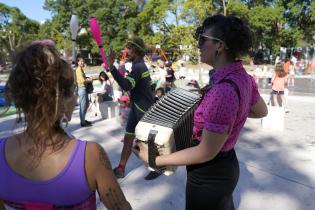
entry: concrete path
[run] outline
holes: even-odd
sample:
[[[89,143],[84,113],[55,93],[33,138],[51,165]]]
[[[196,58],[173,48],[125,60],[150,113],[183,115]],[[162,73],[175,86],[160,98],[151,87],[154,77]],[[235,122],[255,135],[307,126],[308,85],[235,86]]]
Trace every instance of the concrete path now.
[[[281,132],[270,129],[261,129],[261,120],[248,119],[239,139],[236,150],[239,159],[241,172],[239,181],[234,194],[235,209],[245,210],[315,210],[315,204],[315,115],[315,97],[290,96],[289,101],[289,107],[292,111],[285,115],[285,130]],[[134,209],[139,210],[183,210],[185,206],[185,192],[186,172],[184,167],[179,167],[175,175],[169,177],[162,176],[152,181],[145,181],[143,178],[148,172],[141,162],[132,154],[126,169],[128,174],[124,179],[120,179],[119,182],[128,200]],[[79,123],[78,111],[76,108],[72,120],[66,130],[78,138],[100,143],[106,150],[111,160],[113,167],[117,165],[122,147],[123,130],[116,119],[100,120],[95,119],[94,125],[89,128],[80,128]],[[5,118],[0,118],[0,137],[10,135],[15,119],[13,115]],[[98,200],[98,209],[105,209],[102,204]],[[15,132],[20,131],[22,127],[16,126]]]

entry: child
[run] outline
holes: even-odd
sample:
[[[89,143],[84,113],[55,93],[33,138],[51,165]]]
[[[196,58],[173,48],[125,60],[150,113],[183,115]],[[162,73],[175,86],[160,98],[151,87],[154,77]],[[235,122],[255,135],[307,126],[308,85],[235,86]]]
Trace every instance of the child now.
[[[280,96],[281,100],[281,106],[285,108],[286,110],[286,100],[284,96],[284,93],[285,87],[287,84],[287,73],[284,71],[282,63],[277,63],[277,65],[275,67],[275,72],[272,78],[272,89],[273,101],[275,106],[280,106],[280,104],[278,100],[278,96]]]
[[[118,99],[119,105],[119,121],[122,127],[125,127],[127,122],[128,117],[130,109],[130,100],[128,96],[124,95],[123,95]]]
[[[156,89],[155,94],[155,101],[158,101],[161,97],[165,95],[165,91],[164,88],[160,87],[161,88]]]

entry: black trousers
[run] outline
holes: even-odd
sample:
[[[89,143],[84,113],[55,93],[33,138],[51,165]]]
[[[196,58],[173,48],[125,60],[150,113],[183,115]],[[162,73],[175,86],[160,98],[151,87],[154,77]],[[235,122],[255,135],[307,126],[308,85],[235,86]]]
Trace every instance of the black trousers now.
[[[234,149],[233,149],[225,153],[219,153],[213,160],[200,164],[193,165],[187,166],[186,200],[186,210],[234,210],[233,196],[232,195],[235,188],[237,184],[239,177],[239,166],[237,158]]]

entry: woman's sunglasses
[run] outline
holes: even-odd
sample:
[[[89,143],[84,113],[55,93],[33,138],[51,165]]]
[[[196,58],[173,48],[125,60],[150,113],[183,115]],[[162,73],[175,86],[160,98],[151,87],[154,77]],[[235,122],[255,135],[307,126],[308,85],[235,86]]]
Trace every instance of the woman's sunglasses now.
[[[228,48],[225,42],[220,39],[215,37],[209,36],[203,34],[199,34],[198,37],[198,47],[200,48],[207,40],[211,40],[221,42],[224,44],[225,48],[225,49],[229,49]]]

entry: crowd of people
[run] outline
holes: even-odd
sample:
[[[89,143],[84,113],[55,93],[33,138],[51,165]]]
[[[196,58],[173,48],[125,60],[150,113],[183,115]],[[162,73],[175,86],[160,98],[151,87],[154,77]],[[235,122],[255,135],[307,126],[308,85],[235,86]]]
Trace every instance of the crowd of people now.
[[[55,45],[50,42],[37,41],[21,51],[16,58],[14,67],[6,84],[6,98],[15,105],[19,113],[23,113],[26,127],[21,133],[0,139],[0,208],[3,204],[8,209],[80,209],[96,209],[96,191],[107,209],[131,209],[131,205],[126,199],[116,179],[126,176],[126,165],[132,151],[147,164],[148,160],[148,149],[140,142],[135,140],[135,127],[141,118],[155,102],[174,87],[176,78],[170,61],[158,60],[159,77],[158,81],[151,77],[149,62],[145,56],[145,42],[137,36],[126,41],[127,57],[131,65],[129,70],[125,69],[123,63],[115,65],[116,53],[111,51],[108,68],[103,65],[104,71],[98,76],[102,88],[97,94],[97,101],[101,102],[114,99],[112,83],[109,78],[109,73],[120,87],[122,93],[117,99],[128,113],[121,113],[126,120],[124,140],[119,165],[113,168],[106,152],[99,144],[78,139],[64,131],[65,126],[70,121],[78,95],[80,108],[80,123],[83,128],[93,124],[86,120],[86,111],[89,103],[88,94],[93,91],[91,87],[92,79],[84,73],[84,61],[80,56],[77,60],[77,67],[74,74],[69,64],[60,57]],[[251,46],[250,30],[241,19],[231,16],[215,15],[205,19],[202,25],[197,28],[195,35],[200,53],[200,61],[213,67],[209,83],[204,89],[202,97],[194,116],[192,147],[166,155],[157,156],[154,163],[158,166],[177,165],[185,165],[187,169],[186,198],[186,210],[204,209],[234,210],[233,193],[239,179],[239,166],[234,147],[247,118],[260,118],[267,115],[267,107],[260,95],[254,79],[245,70],[239,56],[247,53]],[[160,176],[160,172],[151,172],[144,178],[149,181]],[[185,79],[184,62],[179,62],[180,79]]]

